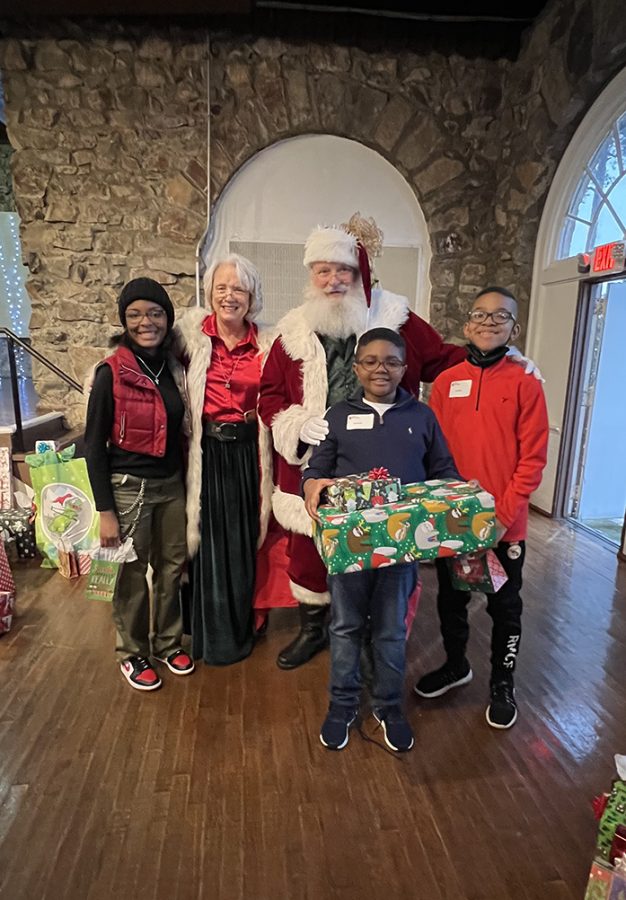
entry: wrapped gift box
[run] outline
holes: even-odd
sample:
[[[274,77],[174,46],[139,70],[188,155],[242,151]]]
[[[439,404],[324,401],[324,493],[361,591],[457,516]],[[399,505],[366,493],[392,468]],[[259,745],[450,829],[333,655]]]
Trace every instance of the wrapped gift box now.
[[[387,469],[379,468],[369,472],[347,476],[336,479],[334,484],[328,487],[326,491],[328,505],[346,512],[370,508],[374,506],[397,501],[401,495],[401,483],[399,479],[390,476]]]
[[[13,504],[13,480],[11,450],[7,447],[0,447],[0,509],[5,510],[10,509]]]
[[[592,864],[584,900],[623,900],[626,895],[626,876],[622,871],[618,871],[613,867],[599,860],[595,860]]]
[[[36,553],[35,527],[33,514],[27,510],[21,509],[14,509],[10,510],[0,510],[0,529],[8,534],[8,539],[15,539],[17,552],[20,559],[34,558]]]
[[[598,855],[607,860],[609,859],[611,848],[618,826],[626,826],[626,782],[619,778],[614,780],[611,790],[607,798],[598,828],[597,849]]]
[[[10,630],[15,607],[15,591],[0,591],[0,635],[6,633]]]
[[[318,510],[322,524],[314,523],[313,534],[317,548],[330,574],[339,574],[424,559],[455,556],[489,548],[494,545],[496,536],[494,498],[481,488],[475,488],[466,483],[446,479],[403,486],[400,501],[349,512],[321,505]]]

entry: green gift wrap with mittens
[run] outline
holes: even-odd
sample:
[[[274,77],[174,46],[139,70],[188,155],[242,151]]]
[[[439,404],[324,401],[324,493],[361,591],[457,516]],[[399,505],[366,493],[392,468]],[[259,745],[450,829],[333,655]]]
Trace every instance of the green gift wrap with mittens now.
[[[313,522],[313,538],[330,575],[341,574],[418,560],[457,556],[490,548],[496,543],[494,497],[482,488],[450,479],[440,479],[401,486],[400,500],[350,512],[328,506],[319,506],[318,513],[322,524]]]

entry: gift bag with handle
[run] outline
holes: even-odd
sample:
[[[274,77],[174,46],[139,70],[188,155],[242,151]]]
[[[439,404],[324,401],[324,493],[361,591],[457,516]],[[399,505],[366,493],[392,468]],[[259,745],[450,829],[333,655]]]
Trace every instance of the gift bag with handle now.
[[[32,484],[35,491],[35,503],[37,511],[35,525],[37,546],[44,558],[43,567],[59,567],[58,547],[61,542],[65,546],[88,545],[99,538],[99,520],[84,458],[74,458],[74,444],[61,451],[49,451],[45,453],[28,455],[25,461],[29,464]]]
[[[91,554],[91,562],[86,591],[86,599],[112,602],[114,598],[118,580],[124,563],[135,561],[137,557],[130,535],[118,547],[96,547]]]

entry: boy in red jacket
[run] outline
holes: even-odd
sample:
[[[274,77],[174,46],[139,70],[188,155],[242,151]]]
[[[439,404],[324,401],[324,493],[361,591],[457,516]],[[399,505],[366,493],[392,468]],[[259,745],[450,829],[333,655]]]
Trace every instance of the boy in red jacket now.
[[[513,674],[520,643],[522,602],[520,595],[530,494],[539,486],[546,461],[548,434],[547,412],[542,387],[538,380],[526,376],[523,369],[505,357],[509,342],[518,337],[517,303],[510,291],[501,287],[487,287],[477,295],[464,328],[464,334],[469,342],[468,359],[442,373],[434,383],[430,404],[438,419],[462,478],[474,479],[495,496],[499,543],[494,550],[509,579],[496,593],[487,595],[487,610],[493,621],[491,648],[491,697],[486,713],[487,722],[494,728],[506,729],[512,726],[517,718]],[[414,688],[421,697],[434,698],[472,680],[472,671],[465,654],[469,633],[467,607],[472,593],[453,589],[445,560],[438,560],[438,611],[447,661],[442,667],[423,676]]]

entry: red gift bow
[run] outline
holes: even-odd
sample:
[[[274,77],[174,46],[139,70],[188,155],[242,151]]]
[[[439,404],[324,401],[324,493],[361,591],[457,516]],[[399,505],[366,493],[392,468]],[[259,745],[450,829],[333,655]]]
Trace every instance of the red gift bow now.
[[[592,805],[594,816],[597,820],[601,819],[607,804],[609,795],[608,793],[604,793],[593,798]]]
[[[389,472],[387,468],[383,467],[373,468],[369,471],[367,478],[372,480],[376,480],[380,479],[389,478]]]

